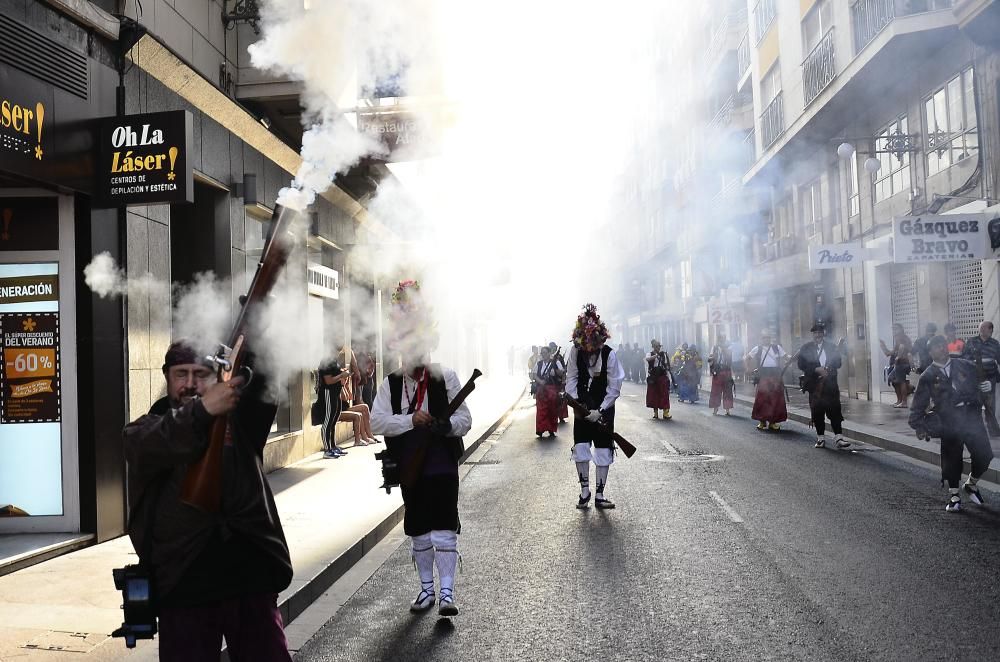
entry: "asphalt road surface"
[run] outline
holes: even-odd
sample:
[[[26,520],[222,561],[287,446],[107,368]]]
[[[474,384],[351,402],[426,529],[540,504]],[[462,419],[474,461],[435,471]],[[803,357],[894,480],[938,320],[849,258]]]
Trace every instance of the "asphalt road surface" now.
[[[435,610],[415,617],[407,610],[419,587],[406,541],[299,653],[298,660],[540,660],[776,660],[845,661],[1000,660],[1000,495],[983,490],[989,505],[947,514],[939,470],[865,445],[855,452],[814,449],[811,431],[794,423],[777,433],[755,431],[747,409],[737,408],[731,417],[713,417],[705,405],[674,404],[673,421],[650,421],[642,386],[626,384],[617,409],[616,429],[640,449],[631,460],[617,455],[606,492],[618,504],[614,511],[576,510],[579,489],[570,455],[572,422],[562,426],[556,440],[535,438],[533,404],[526,398],[508,430],[461,483],[463,571],[455,582],[460,615],[440,620]]]

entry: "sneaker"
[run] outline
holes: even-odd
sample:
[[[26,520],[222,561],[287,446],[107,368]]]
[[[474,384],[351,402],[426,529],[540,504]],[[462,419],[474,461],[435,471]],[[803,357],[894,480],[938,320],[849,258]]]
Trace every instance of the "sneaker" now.
[[[414,613],[424,612],[431,608],[435,603],[435,592],[431,589],[421,589],[421,590],[417,597],[410,605],[410,611]]]
[[[323,451],[323,459],[335,459],[341,457],[341,454],[331,450]]]
[[[821,437],[820,438],[819,437],[814,445],[814,448],[821,449],[821,448],[825,448],[825,439]]]
[[[458,615],[458,608],[452,594],[446,594],[443,590],[438,610],[439,616],[445,617],[449,617]]]
[[[841,449],[849,448],[852,444],[841,437],[836,437],[836,448]]]
[[[584,496],[579,497],[578,503],[576,507],[579,509],[587,509],[589,506],[589,502],[592,495],[588,494],[585,498]]]
[[[595,504],[596,508],[601,509],[613,509],[617,506],[609,499],[605,498],[595,497]]]
[[[978,505],[984,505],[985,502],[978,487],[967,482],[964,485],[964,490],[969,496],[972,502]]]
[[[769,427],[771,431],[779,431],[781,427],[780,424],[776,423],[772,423]]]
[[[961,497],[957,494],[952,494],[946,506],[946,512],[957,512],[961,511]]]

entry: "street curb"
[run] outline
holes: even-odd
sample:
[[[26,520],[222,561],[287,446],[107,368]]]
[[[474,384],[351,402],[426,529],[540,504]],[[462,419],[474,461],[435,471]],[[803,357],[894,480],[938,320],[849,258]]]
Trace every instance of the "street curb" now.
[[[940,453],[930,449],[935,447],[928,443],[926,449],[879,435],[877,430],[869,426],[845,420],[842,425],[845,436],[851,439],[905,455],[914,459],[931,464],[936,467],[940,467]],[[788,419],[800,423],[809,425],[812,418],[788,408]],[[1000,482],[1000,470],[992,465],[981,478],[992,482]],[[737,393],[733,401],[749,407],[753,407],[753,399]],[[966,474],[971,471],[971,464],[965,460],[963,470]],[[704,389],[700,389],[704,392],[709,393]]]
[[[403,517],[404,507],[400,506],[377,524],[342,554],[332,560],[318,573],[292,594],[279,603],[278,607],[285,627],[302,613],[402,521]],[[461,465],[465,463],[468,459],[494,432],[519,404],[524,396],[525,388],[514,400],[510,407],[482,434],[468,447],[460,460]]]

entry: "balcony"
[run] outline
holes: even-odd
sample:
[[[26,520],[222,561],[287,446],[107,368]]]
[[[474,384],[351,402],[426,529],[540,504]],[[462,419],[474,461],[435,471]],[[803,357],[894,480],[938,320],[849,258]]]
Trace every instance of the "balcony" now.
[[[757,159],[756,144],[755,140],[756,136],[756,132],[752,129],[744,140],[744,148],[743,153],[744,157],[743,168],[744,173],[750,170],[753,166]]]
[[[851,7],[855,55],[859,53],[886,27],[896,18],[924,13],[949,9],[953,6],[955,0],[859,0]]]
[[[804,61],[802,65],[804,101],[807,107],[836,76],[834,29],[830,29]]]
[[[752,96],[747,93],[739,93],[731,95],[715,115],[708,126],[710,134],[719,135],[731,130],[739,130],[743,131],[752,128]]]
[[[740,45],[740,40],[747,28],[747,12],[745,8],[735,8],[722,14],[717,23],[712,28],[706,51],[706,72],[711,78],[726,60],[732,58],[725,68],[725,73],[731,76],[733,71],[732,67],[736,65],[736,55]]]
[[[751,56],[751,48],[749,34],[749,29],[744,34],[738,46],[737,51],[738,78],[737,89],[742,89],[745,82],[749,80],[752,61]]]
[[[760,118],[760,126],[762,142],[762,146],[765,150],[778,139],[784,130],[784,120],[782,98],[781,92],[778,94],[765,109]]]

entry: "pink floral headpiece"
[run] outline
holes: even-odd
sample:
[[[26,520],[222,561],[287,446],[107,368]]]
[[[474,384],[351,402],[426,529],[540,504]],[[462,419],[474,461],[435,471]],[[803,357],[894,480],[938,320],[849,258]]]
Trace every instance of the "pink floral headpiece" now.
[[[579,349],[589,352],[597,351],[604,345],[611,336],[605,324],[597,313],[596,305],[589,303],[584,306],[584,310],[578,317],[572,335],[572,342]]]

